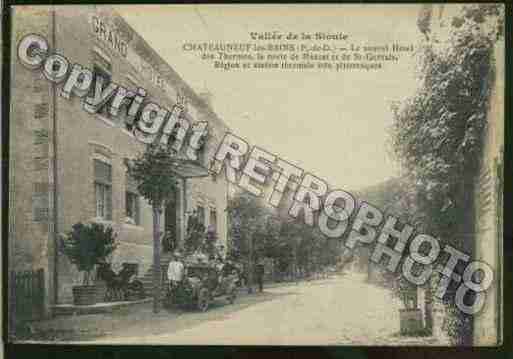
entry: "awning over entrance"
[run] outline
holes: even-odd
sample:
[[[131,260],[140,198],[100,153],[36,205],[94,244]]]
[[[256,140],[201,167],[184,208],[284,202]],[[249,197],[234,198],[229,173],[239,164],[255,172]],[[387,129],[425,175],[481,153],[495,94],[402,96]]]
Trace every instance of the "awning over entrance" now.
[[[187,178],[206,177],[209,175],[209,171],[204,167],[197,161],[193,161],[185,158],[176,159],[175,166],[175,170],[172,171],[178,176],[182,178]]]

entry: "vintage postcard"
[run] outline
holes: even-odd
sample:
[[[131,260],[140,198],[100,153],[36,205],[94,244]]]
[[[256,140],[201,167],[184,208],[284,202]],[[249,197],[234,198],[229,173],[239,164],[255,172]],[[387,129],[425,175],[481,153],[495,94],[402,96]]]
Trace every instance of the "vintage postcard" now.
[[[502,344],[502,242],[504,110],[504,8],[503,4],[312,4],[12,6],[10,10],[9,184],[8,237],[8,333],[10,342],[102,344],[231,345],[495,346]]]

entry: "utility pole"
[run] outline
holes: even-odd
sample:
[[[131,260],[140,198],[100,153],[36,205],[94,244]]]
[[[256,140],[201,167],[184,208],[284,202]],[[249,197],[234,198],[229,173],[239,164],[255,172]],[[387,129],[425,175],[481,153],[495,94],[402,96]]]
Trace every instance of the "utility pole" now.
[[[161,290],[161,275],[160,252],[161,248],[160,243],[161,238],[160,225],[161,208],[155,206],[153,209],[153,312],[157,314],[160,310]]]

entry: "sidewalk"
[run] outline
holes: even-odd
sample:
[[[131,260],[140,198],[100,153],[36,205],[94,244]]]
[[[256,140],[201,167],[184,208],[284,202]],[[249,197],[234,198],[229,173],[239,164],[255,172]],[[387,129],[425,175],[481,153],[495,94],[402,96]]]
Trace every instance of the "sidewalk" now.
[[[191,323],[210,319],[219,313],[213,308],[204,313],[188,310],[162,308],[158,314],[153,313],[153,301],[148,302],[139,304],[135,307],[120,307],[115,312],[107,313],[96,313],[77,315],[64,315],[37,322],[26,323],[17,336],[16,341],[28,342],[83,341],[91,340],[102,337],[129,327],[146,326],[148,330],[158,333],[168,328],[169,322],[175,320],[179,317],[191,316]],[[246,287],[240,288],[235,304],[225,310],[236,310],[241,307],[264,301],[269,294],[265,292],[265,288],[293,285],[295,283],[273,283],[264,287],[264,293],[260,293],[255,289],[252,294],[248,294]],[[224,303],[217,303],[215,307],[229,306]]]

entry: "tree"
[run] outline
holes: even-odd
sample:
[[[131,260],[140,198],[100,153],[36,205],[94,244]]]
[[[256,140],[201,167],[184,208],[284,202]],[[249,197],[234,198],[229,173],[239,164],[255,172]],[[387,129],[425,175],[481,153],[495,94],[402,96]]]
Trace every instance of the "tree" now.
[[[177,164],[177,160],[171,148],[157,144],[150,144],[146,148],[138,157],[132,160],[126,161],[126,165],[128,174],[133,180],[137,182],[137,190],[149,203],[152,207],[153,215],[153,276],[154,298],[153,309],[156,314],[159,311],[160,307],[161,278],[160,257],[160,219],[163,209],[165,203],[175,198],[174,194],[177,188],[177,178],[174,171]]]
[[[306,272],[336,263],[339,250],[336,246],[340,241],[328,239],[322,234],[318,228],[307,225],[299,219],[293,218],[286,214],[281,214],[272,208],[264,205],[260,199],[248,193],[241,193],[230,200],[228,208],[229,218],[229,232],[231,240],[230,257],[244,259],[249,266],[249,276],[248,280],[250,287],[252,283],[252,266],[256,258],[266,257],[272,259],[278,270],[284,272],[293,269],[301,269]]]
[[[107,257],[117,248],[116,235],[111,227],[98,223],[84,224],[80,222],[73,225],[71,231],[65,236],[60,236],[60,250],[69,258],[70,262],[76,266],[79,271],[84,273],[83,280],[83,285],[91,285],[91,273],[95,266],[104,262]]]
[[[253,283],[253,266],[256,255],[264,254],[264,244],[266,237],[266,225],[270,214],[269,210],[264,207],[257,197],[247,193],[241,193],[229,201],[228,208],[228,212],[230,217],[229,230],[230,236],[232,240],[232,246],[231,250],[232,256],[237,256],[242,258],[247,262],[248,286],[248,292],[252,291],[251,287]]]
[[[439,233],[444,238],[453,237],[457,223],[466,223],[461,219],[464,213],[471,213],[468,194],[479,165],[476,159],[481,152],[483,143],[483,134],[486,128],[490,94],[494,78],[494,63],[493,52],[495,43],[502,33],[501,27],[500,4],[481,4],[464,6],[460,17],[453,17],[449,38],[447,42],[428,41],[422,46],[418,54],[419,81],[421,85],[415,94],[401,103],[392,105],[394,120],[392,131],[393,151],[406,172],[423,221],[425,231]],[[465,242],[456,244],[464,249],[469,246]]]
[[[290,217],[281,218],[282,222],[280,230],[280,237],[281,249],[289,252],[290,254],[283,253],[282,265],[292,269],[294,277],[300,265],[304,263],[304,251],[302,254],[300,251],[302,241],[306,238],[311,227],[297,219]]]

